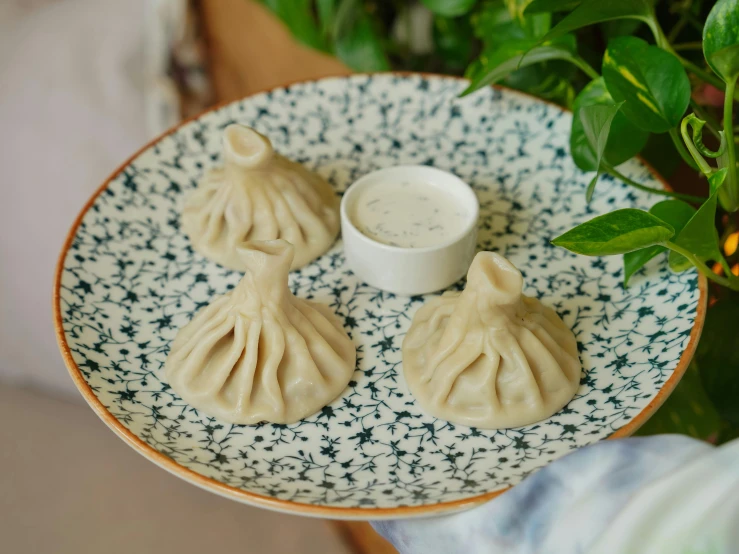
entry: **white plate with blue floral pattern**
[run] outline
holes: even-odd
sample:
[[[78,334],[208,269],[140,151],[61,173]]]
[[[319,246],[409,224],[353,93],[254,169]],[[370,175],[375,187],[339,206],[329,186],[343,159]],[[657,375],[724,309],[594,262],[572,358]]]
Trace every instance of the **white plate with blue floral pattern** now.
[[[167,470],[199,486],[240,501],[276,510],[341,519],[381,519],[429,515],[470,507],[495,496],[530,473],[570,451],[599,440],[628,435],[644,422],[675,386],[693,354],[703,321],[707,287],[694,271],[672,275],[664,259],[656,260],[624,290],[620,258],[582,258],[549,244],[550,239],[592,217],[619,207],[648,208],[655,200],[605,176],[591,204],[584,202],[588,178],[574,166],[567,152],[571,113],[515,91],[491,87],[463,100],[456,97],[467,86],[463,80],[438,76],[379,74],[326,79],[274,89],[216,109],[181,125],[142,149],[109,178],[88,203],[70,231],[57,270],[54,304],[58,340],[66,363],[83,396],[110,427],[140,453]],[[178,222],[183,200],[206,169],[220,163],[221,130],[232,121],[250,125],[270,137],[277,150],[326,176],[340,195],[348,184],[369,171],[397,164],[429,164],[454,173],[472,185],[480,200],[479,249],[500,251],[524,273],[527,292],[557,310],[578,338],[584,370],[578,394],[563,410],[543,422],[516,429],[492,431],[453,425],[423,413],[410,395],[402,374],[400,345],[411,320],[424,298],[389,295],[360,282],[345,266],[340,240],[327,254],[289,277],[294,294],[328,304],[339,316],[358,347],[358,367],[346,392],[319,413],[293,425],[238,426],[214,419],[188,406],[167,385],[162,367],[175,332],[212,298],[236,285],[240,277],[193,252]],[[629,177],[654,187],[664,186],[647,166],[633,160],[621,168]]]

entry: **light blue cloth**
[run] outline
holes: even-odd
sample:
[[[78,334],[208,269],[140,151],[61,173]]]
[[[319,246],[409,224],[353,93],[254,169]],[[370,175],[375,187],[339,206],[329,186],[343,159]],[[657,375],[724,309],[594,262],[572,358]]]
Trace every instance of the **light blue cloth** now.
[[[465,512],[435,518],[374,522],[375,529],[392,542],[401,554],[739,554],[739,439],[718,448],[678,434],[600,442],[579,450],[542,469],[509,491],[486,504]]]

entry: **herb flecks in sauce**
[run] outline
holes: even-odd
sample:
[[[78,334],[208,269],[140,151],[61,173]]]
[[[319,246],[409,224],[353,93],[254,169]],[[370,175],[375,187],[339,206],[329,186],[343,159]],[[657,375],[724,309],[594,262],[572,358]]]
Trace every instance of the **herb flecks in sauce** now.
[[[368,187],[359,194],[350,213],[351,220],[361,233],[374,240],[388,245],[409,248],[420,248],[438,245],[450,241],[462,232],[467,222],[467,214],[459,199],[452,194],[436,186],[429,184],[405,182],[401,183],[381,183]]]

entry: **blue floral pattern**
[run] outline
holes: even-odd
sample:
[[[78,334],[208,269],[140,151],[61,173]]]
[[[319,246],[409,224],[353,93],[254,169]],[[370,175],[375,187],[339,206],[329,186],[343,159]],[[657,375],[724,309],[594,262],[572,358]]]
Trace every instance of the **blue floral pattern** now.
[[[517,483],[529,473],[572,450],[607,437],[641,413],[675,370],[694,326],[700,295],[696,273],[671,274],[664,259],[656,259],[624,290],[620,258],[582,258],[550,245],[549,240],[579,223],[617,207],[648,208],[654,200],[605,176],[589,206],[583,196],[589,178],[574,166],[568,154],[569,112],[515,92],[490,88],[466,99],[455,98],[466,84],[455,78],[385,75],[328,79],[281,88],[222,107],[184,125],[146,150],[112,179],[82,218],[64,262],[59,300],[65,338],[78,369],[103,405],[134,435],[182,466],[236,488],[286,501],[336,507],[387,508],[430,505],[473,497]],[[410,395],[401,372],[401,343],[414,313],[425,298],[388,295],[361,282],[345,267],[340,240],[327,254],[289,277],[293,294],[329,304],[343,320],[358,349],[358,367],[346,393],[319,413],[293,425],[233,426],[190,408],[167,386],[162,368],[171,342],[179,329],[214,296],[232,288],[241,278],[194,253],[180,227],[179,214],[184,198],[207,168],[220,163],[220,132],[233,121],[250,125],[271,138],[277,150],[319,171],[341,193],[352,181],[368,171],[395,164],[429,164],[454,172],[473,186],[481,202],[479,248],[503,253],[525,274],[526,291],[556,309],[578,338],[584,370],[579,393],[567,407],[544,422],[512,430],[488,431],[454,425],[423,414]],[[650,186],[660,186],[646,167],[633,160],[622,167],[623,173]]]

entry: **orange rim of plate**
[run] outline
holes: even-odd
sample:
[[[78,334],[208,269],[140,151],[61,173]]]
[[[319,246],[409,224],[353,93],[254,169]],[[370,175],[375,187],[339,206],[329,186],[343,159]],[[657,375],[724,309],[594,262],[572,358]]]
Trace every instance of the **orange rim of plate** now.
[[[329,79],[348,79],[358,76],[393,75],[404,77],[414,76],[468,81],[460,77],[429,73],[405,72],[383,72],[379,73],[362,73],[295,81],[256,92],[240,100],[221,102],[196,115],[186,119],[149,142],[120,165],[93,194],[79,213],[67,235],[56,266],[52,298],[55,332],[61,353],[72,379],[86,401],[108,427],[140,454],[169,472],[197,486],[228,498],[263,508],[309,516],[339,519],[374,520],[410,517],[432,516],[445,512],[458,511],[474,507],[492,499],[510,489],[510,487],[459,500],[420,506],[406,506],[394,508],[352,508],[325,506],[301,503],[265,496],[228,485],[184,467],[143,441],[121,423],[100,401],[84,378],[73,358],[64,332],[60,301],[61,280],[67,255],[82,220],[98,197],[120,173],[149,148],[190,122],[228,105],[260,94],[295,85],[314,83]],[[606,440],[627,437],[639,429],[664,402],[677,385],[687,369],[695,352],[704,323],[707,303],[707,278],[698,273],[699,296],[695,319],[688,343],[671,375],[648,405],[625,425],[608,436]],[[563,111],[570,111],[560,106],[526,93],[498,85],[492,85],[497,89],[528,97],[553,106]],[[639,156],[636,157],[662,185],[664,189],[671,190],[670,186],[656,170]]]

